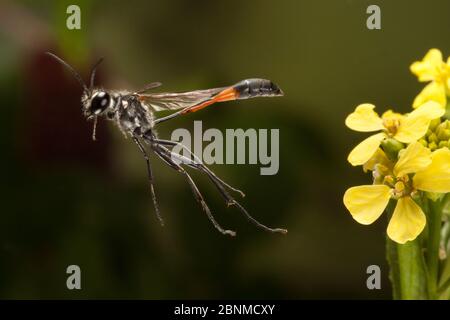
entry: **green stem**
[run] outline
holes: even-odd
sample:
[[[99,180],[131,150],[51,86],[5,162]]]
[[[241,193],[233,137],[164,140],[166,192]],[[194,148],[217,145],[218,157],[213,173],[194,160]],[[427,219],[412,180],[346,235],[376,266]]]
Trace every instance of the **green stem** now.
[[[394,241],[390,240],[386,234],[386,256],[389,266],[389,278],[391,283],[393,295],[393,300],[398,300],[402,298],[401,295],[400,277],[399,264],[398,258],[397,245]],[[387,212],[388,219],[390,219],[395,206],[395,203],[391,200],[386,210]]]
[[[386,250],[387,248],[387,258],[390,268],[389,277],[391,281],[393,290],[393,295],[394,299],[428,299],[426,280],[427,278],[426,265],[424,259],[422,247],[422,238],[418,237],[414,241],[410,241],[405,244],[399,244],[394,242],[387,237]],[[392,215],[397,201],[390,201],[390,202],[387,208],[387,214],[389,221]]]
[[[402,299],[401,294],[400,275],[398,259],[397,244],[386,236],[386,255],[389,266],[389,278],[391,283],[393,296],[393,300],[397,300]]]
[[[438,290],[438,298],[442,300],[449,300],[450,298],[450,278],[445,281]]]
[[[440,242],[442,219],[442,203],[440,199],[435,201],[429,201],[428,227],[428,231],[427,254],[426,258],[428,269],[428,290],[430,295],[430,299],[437,299],[438,295],[437,290],[438,286],[439,264],[439,254]]]
[[[414,299],[427,299],[426,273],[425,271],[421,244],[420,238],[416,238],[415,240],[402,244],[397,244],[397,248],[398,256],[400,277],[401,297],[403,299],[409,300]]]

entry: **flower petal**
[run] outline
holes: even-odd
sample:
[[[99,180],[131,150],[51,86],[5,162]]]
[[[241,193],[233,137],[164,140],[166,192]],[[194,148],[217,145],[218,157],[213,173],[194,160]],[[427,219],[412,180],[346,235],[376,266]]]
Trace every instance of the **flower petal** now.
[[[398,201],[392,217],[387,228],[387,233],[390,239],[398,243],[403,244],[414,239],[421,233],[425,226],[426,222],[426,218],[421,208],[409,197],[401,197]]]
[[[394,167],[394,172],[395,176],[400,177],[410,173],[418,172],[423,170],[429,166],[432,162],[431,157],[431,151],[418,142],[415,142],[410,144],[407,148],[400,151],[398,160]]]
[[[434,101],[428,101],[419,107],[403,118],[397,132],[394,137],[401,142],[406,143],[411,143],[416,141],[425,135],[428,129],[431,120],[441,117],[445,113],[445,109],[438,103]]]
[[[447,74],[450,74],[450,55],[447,59],[446,66]],[[448,77],[447,78],[447,89],[450,90],[450,76]]]
[[[385,133],[379,133],[374,135],[373,135],[359,143],[350,153],[348,156],[348,161],[354,166],[363,165],[371,158],[378,148],[381,142],[385,137]]]
[[[405,116],[400,113],[395,112],[390,109],[386,111],[382,114],[382,117],[381,117],[383,121],[393,121],[400,120]]]
[[[434,80],[438,74],[438,67],[443,63],[443,59],[442,54],[438,49],[430,49],[423,59],[422,61],[417,61],[413,63],[410,67],[411,72],[416,75],[421,82],[430,81]]]
[[[371,104],[362,104],[356,107],[355,111],[348,116],[345,121],[346,126],[353,130],[363,132],[370,132],[379,130],[383,129],[382,120],[374,110],[375,106]]]
[[[365,185],[349,188],[345,193],[343,199],[344,204],[355,220],[360,223],[366,225],[373,223],[374,221],[378,219],[385,209],[389,201],[391,192],[389,187],[385,185]]]
[[[435,82],[433,81],[424,87],[420,93],[415,97],[413,104],[413,108],[416,108],[429,101],[434,101],[438,102],[441,106],[445,108],[446,104],[446,95],[445,86],[441,83]]]
[[[363,168],[364,172],[370,171],[374,170],[376,165],[381,165],[386,168],[388,169],[392,169],[393,164],[392,163],[388,158],[385,153],[381,148],[378,148],[370,159],[365,163],[364,164]]]
[[[403,143],[411,143],[416,141],[423,137],[426,133],[429,127],[431,120],[425,117],[420,117],[410,118],[406,117],[399,127],[397,132],[394,136],[394,138]]]
[[[450,150],[446,148],[441,148],[432,153],[431,157],[432,161],[430,165],[426,169],[415,174],[413,179],[413,183],[414,187],[420,190],[424,191],[440,193],[446,193],[450,192]]]
[[[407,117],[413,117],[411,118],[420,117],[426,117],[431,120],[436,119],[442,117],[445,113],[445,107],[444,107],[439,103],[435,101],[427,101],[414,110],[409,114],[408,113]],[[445,93],[445,89],[443,88],[444,93]]]

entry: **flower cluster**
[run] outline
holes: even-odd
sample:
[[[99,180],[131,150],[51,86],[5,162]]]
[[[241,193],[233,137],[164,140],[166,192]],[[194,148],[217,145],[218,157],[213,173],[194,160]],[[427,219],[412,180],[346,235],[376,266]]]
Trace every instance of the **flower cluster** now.
[[[412,111],[406,114],[399,114],[389,109],[380,116],[376,113],[374,104],[360,104],[345,120],[346,126],[353,130],[361,132],[375,132],[356,146],[349,154],[348,161],[354,166],[361,166],[366,171],[372,172],[373,184],[349,188],[344,194],[343,202],[355,220],[362,224],[371,224],[381,216],[390,201],[396,201],[395,207],[387,228],[388,237],[398,243],[402,244],[415,239],[423,230],[427,222],[427,217],[424,212],[422,200],[426,198],[434,200],[442,198],[442,195],[450,192],[450,122],[445,119],[448,98],[450,91],[450,58],[444,63],[440,50],[431,49],[422,60],[411,64],[411,71],[423,82],[429,82],[414,100]]]

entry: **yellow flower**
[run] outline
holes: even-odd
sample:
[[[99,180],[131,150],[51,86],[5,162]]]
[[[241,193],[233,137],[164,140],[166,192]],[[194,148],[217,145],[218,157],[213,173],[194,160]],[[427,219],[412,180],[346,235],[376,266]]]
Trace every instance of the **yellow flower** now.
[[[353,130],[363,132],[369,132],[381,130],[382,132],[375,134],[364,140],[353,149],[348,156],[348,160],[353,166],[362,165],[370,159],[385,138],[391,137],[403,143],[411,143],[416,141],[425,135],[432,120],[440,117],[446,112],[436,101],[429,101],[407,115],[398,114],[389,110],[383,114],[381,119],[374,110],[375,106],[371,104],[362,104],[356,107],[355,111],[348,116],[345,121],[346,126]]]
[[[429,100],[438,102],[445,109],[447,102],[447,94],[450,90],[450,56],[446,62],[443,61],[442,53],[437,49],[430,49],[421,62],[416,60],[410,67],[411,72],[417,76],[420,82],[430,82],[415,99],[413,103],[413,108],[416,108]]]
[[[426,218],[420,206],[410,196],[418,191],[442,193],[450,192],[450,150],[446,148],[440,149],[433,153],[418,142],[414,142],[400,152],[398,161],[393,168],[391,175],[385,176],[384,184],[366,185],[349,188],[344,194],[343,203],[357,222],[367,225],[372,223],[379,218],[387,206],[390,199],[396,199],[397,203],[387,229],[388,236],[394,241],[401,244],[414,239],[422,232],[426,223]]]

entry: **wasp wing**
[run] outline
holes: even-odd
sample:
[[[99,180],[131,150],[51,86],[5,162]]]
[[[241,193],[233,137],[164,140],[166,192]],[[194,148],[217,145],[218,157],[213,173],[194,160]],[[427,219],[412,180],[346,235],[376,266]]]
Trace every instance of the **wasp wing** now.
[[[199,110],[214,103],[233,100],[246,99],[256,97],[281,96],[284,94],[279,87],[269,80],[261,79],[247,79],[239,82],[234,85],[226,87],[180,93],[156,93],[139,95],[140,99],[149,104],[155,111],[168,110],[176,110],[183,109],[178,112],[183,113],[194,112]]]
[[[161,93],[141,94],[139,95],[140,99],[144,101],[155,111],[184,109],[185,108],[196,105],[209,100],[220,92],[226,88],[213,88],[213,89],[190,91],[191,92],[173,93]]]

